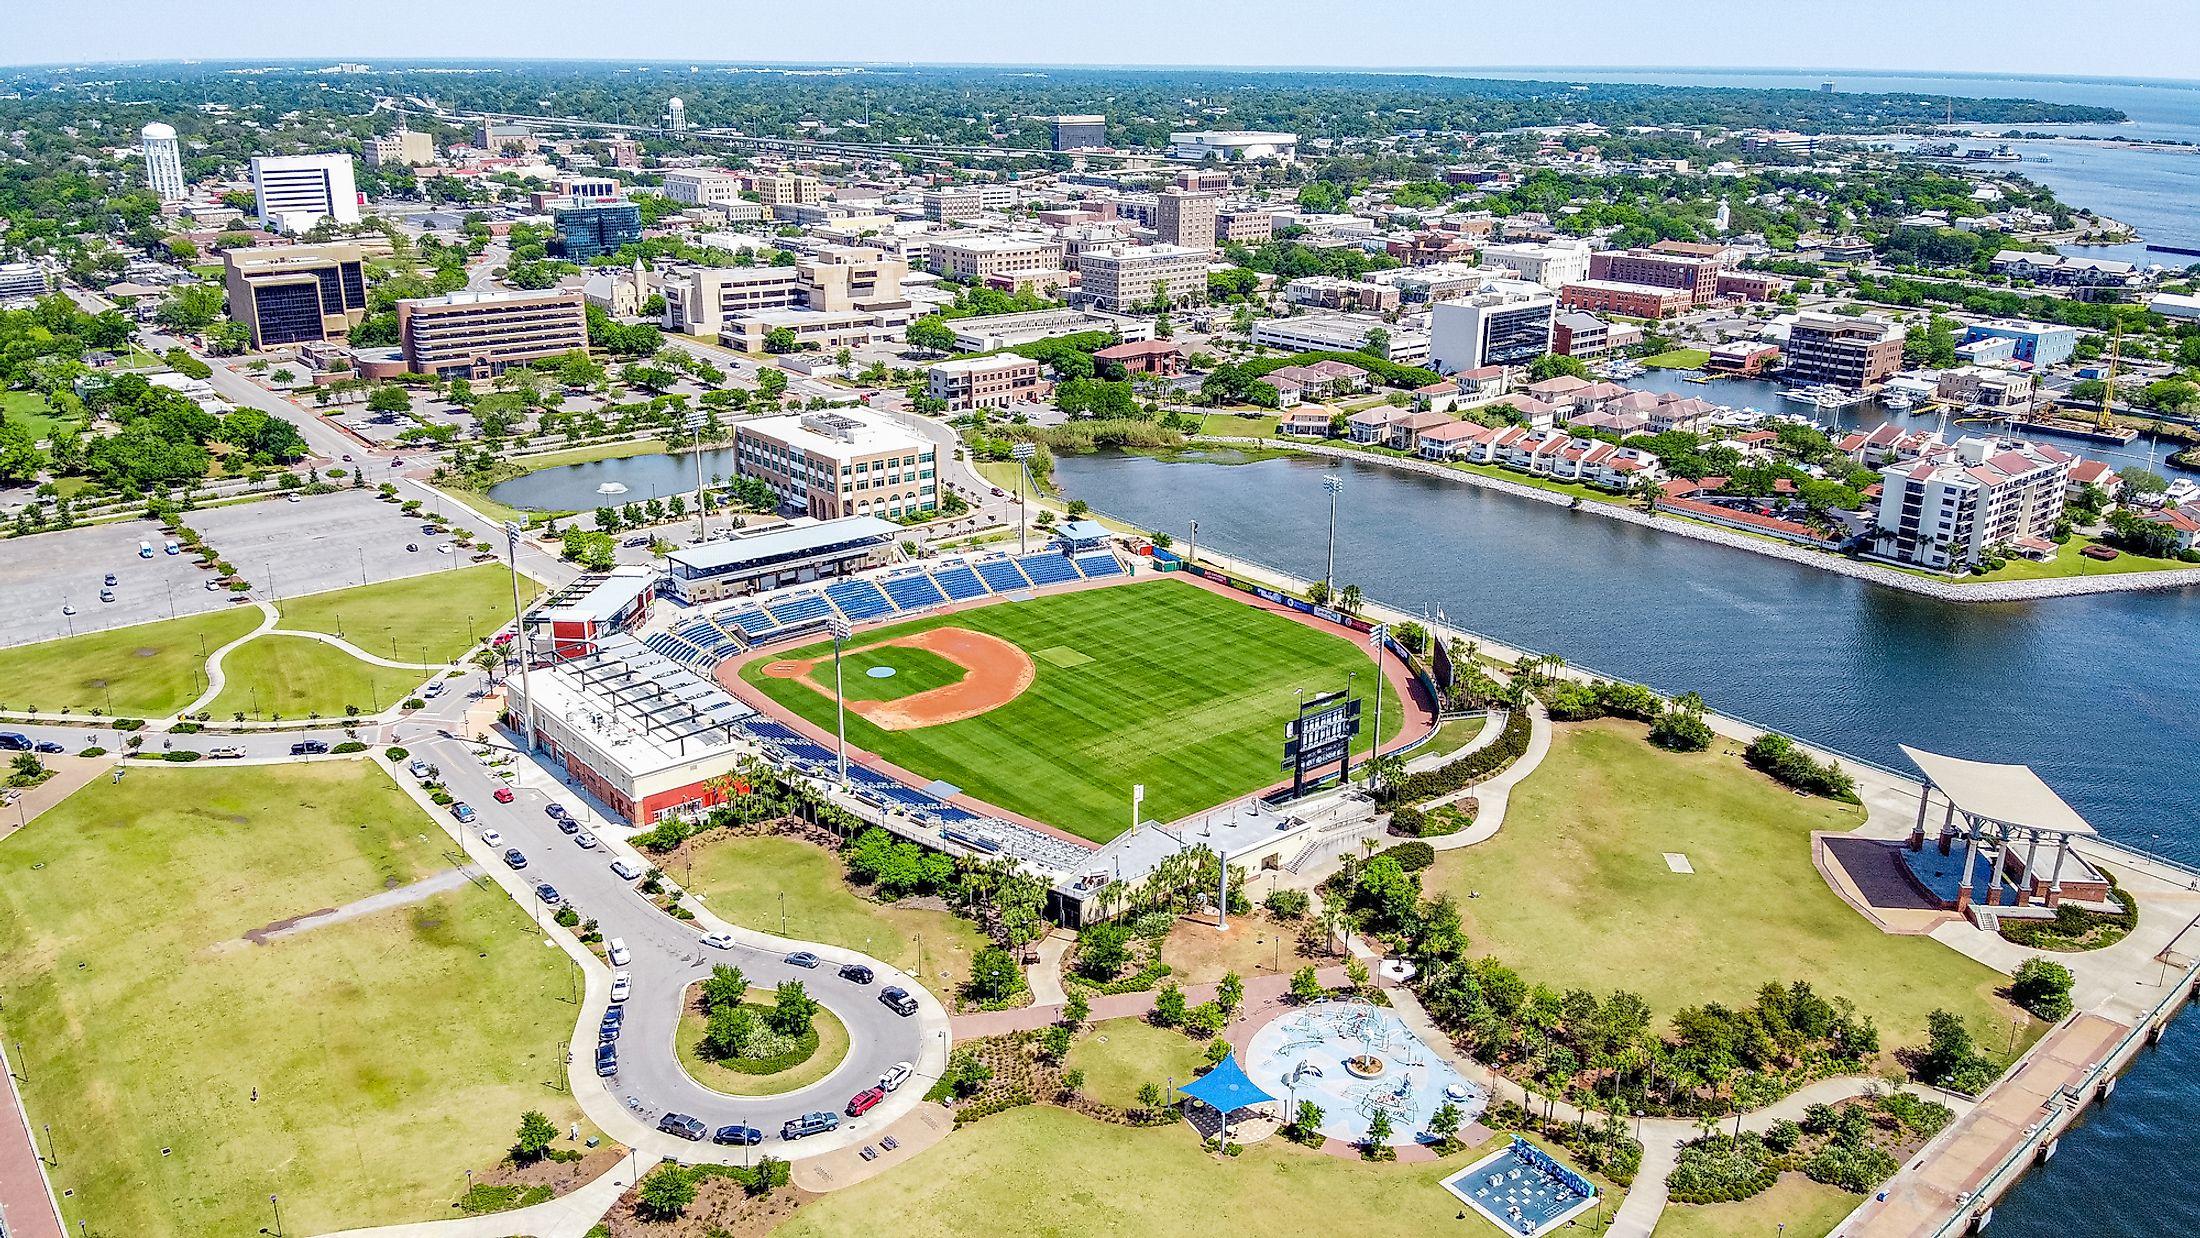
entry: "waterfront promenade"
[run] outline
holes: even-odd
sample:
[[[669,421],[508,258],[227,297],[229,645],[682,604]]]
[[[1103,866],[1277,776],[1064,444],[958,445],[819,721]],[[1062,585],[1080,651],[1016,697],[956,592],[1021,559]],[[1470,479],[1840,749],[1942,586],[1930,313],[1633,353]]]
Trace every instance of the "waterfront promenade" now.
[[[1616,502],[1576,502],[1574,497],[1512,480],[1416,459],[1408,459],[1328,444],[1275,439],[1201,435],[1193,441],[1204,444],[1251,447],[1369,463],[1396,470],[1467,485],[1808,566],[1938,600],[1960,603],[1997,603],[2123,592],[2137,592],[2200,587],[2200,567],[2043,579],[1967,582],[1923,575],[1727,529],[1672,515],[1660,515]]]

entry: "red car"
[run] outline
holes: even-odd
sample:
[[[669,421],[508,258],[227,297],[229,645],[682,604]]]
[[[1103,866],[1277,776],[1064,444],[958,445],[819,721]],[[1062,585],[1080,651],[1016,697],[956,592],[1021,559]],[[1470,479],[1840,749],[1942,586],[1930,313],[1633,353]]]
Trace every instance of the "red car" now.
[[[515,797],[513,791],[507,787],[499,787],[493,793],[493,798],[500,803],[512,803]]]
[[[880,1089],[875,1087],[859,1093],[851,1098],[844,1111],[847,1116],[852,1117],[860,1116],[884,1099],[885,1093]]]

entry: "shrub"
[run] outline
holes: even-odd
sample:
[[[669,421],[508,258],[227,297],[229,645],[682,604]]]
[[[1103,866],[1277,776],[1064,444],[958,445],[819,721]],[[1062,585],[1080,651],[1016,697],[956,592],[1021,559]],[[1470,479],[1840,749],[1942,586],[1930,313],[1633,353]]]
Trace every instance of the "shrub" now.
[[[1754,1133],[1746,1132],[1739,1137],[1712,1135],[1684,1146],[1667,1181],[1670,1197],[1679,1203],[1704,1204],[1745,1200],[1772,1187],[1779,1175],[1766,1144]]]
[[[1305,891],[1279,889],[1271,892],[1264,902],[1265,909],[1280,919],[1294,920],[1305,916],[1310,908],[1310,897]]]
[[[1385,804],[1412,804],[1457,791],[1508,766],[1527,750],[1532,725],[1525,709],[1511,711],[1496,741],[1433,770],[1416,772],[1381,787],[1378,797]]]
[[[409,756],[409,750],[400,746],[391,746],[385,750],[385,758],[392,763],[398,763],[407,760]]]
[[[345,741],[334,745],[331,749],[331,754],[352,754],[366,751],[368,746],[366,743],[358,741]]]
[[[1787,786],[1812,794],[1854,802],[1857,798],[1853,779],[1834,762],[1818,762],[1785,736],[1767,732],[1751,743],[1744,754],[1748,763]]]
[[[1661,712],[1650,726],[1648,737],[1650,742],[1658,747],[1677,752],[1695,752],[1708,750],[1714,738],[1714,732],[1699,711],[1682,709],[1675,707]]]
[[[1379,856],[1393,858],[1405,872],[1414,872],[1430,867],[1435,862],[1436,853],[1433,847],[1426,842],[1414,841],[1395,845],[1381,852]]]

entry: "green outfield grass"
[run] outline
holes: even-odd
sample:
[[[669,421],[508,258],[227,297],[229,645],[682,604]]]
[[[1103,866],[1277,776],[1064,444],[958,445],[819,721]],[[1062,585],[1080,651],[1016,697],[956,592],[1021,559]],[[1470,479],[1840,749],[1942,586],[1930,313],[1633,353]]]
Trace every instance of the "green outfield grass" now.
[[[368,663],[335,646],[305,637],[262,635],[236,648],[222,660],[226,686],[207,709],[216,719],[227,719],[240,712],[253,720],[298,719],[317,714],[326,717],[342,717],[350,705],[372,714],[395,704],[424,684],[429,671],[385,667]]]
[[[1361,690],[1369,688],[1375,668],[1361,645],[1184,582],[1162,579],[976,608],[866,633],[871,640],[943,627],[961,627],[1001,637],[1030,652],[1049,651],[1054,658],[1037,658],[1035,682],[1016,700],[973,719],[913,730],[883,731],[851,713],[847,720],[849,742],[927,777],[943,779],[984,800],[1101,842],[1123,832],[1131,786],[1145,785],[1144,812],[1154,820],[1172,820],[1280,781],[1285,724],[1295,715],[1299,694],[1342,690],[1355,670]],[[742,674],[755,689],[819,725],[833,725],[834,701],[808,685],[764,676],[761,662],[751,662]],[[1398,696],[1384,685],[1384,732],[1395,736],[1403,719]],[[829,642],[787,652],[796,659],[831,654]],[[1069,668],[1057,664],[1065,648],[1092,660]],[[1359,750],[1373,743],[1373,709],[1369,706]]]
[[[85,713],[96,709],[118,716],[156,716],[182,709],[205,685],[193,672],[203,669],[206,654],[253,630],[264,618],[259,608],[242,606],[207,614],[138,625],[0,650],[0,707],[11,710]]]
[[[471,566],[279,601],[280,628],[336,634],[372,654],[406,662],[450,661],[512,619],[512,591],[508,568],[501,563]],[[541,589],[535,580],[521,577],[521,599],[531,602]]]
[[[1927,937],[1885,935],[1836,895],[1813,865],[1812,831],[1850,831],[1864,819],[1861,807],[1796,795],[1746,766],[1724,741],[1702,754],[1672,754],[1649,746],[1639,724],[1604,721],[1560,726],[1545,761],[1513,790],[1502,830],[1486,843],[1442,853],[1423,878],[1426,892],[1452,894],[1474,947],[1517,967],[1528,982],[1597,992],[1628,989],[1648,1000],[1661,1023],[1681,1007],[1708,1002],[1747,1004],[1764,983],[1808,980],[1821,995],[1846,997],[1876,1021],[1886,1049],[1923,1043],[1928,1012],[1941,1006],[1963,1015],[1981,1041],[1998,1052],[2009,1042],[2012,1007],[1994,995],[2004,976]],[[2020,1050],[2044,1029],[2028,1018],[2015,1043]],[[1674,874],[1663,857],[1685,854],[1693,874]]]
[[[296,1234],[449,1217],[467,1169],[488,1170],[502,1155],[524,1110],[542,1109],[561,1130],[581,1115],[569,1096],[552,1088],[574,1020],[572,962],[544,946],[525,913],[500,891],[469,886],[254,945],[244,935],[320,908],[340,907],[449,869],[454,844],[376,765],[339,762],[261,767],[132,768],[119,783],[98,779],[0,844],[0,994],[29,1112],[54,1160],[53,1183],[69,1232],[146,1238],[252,1234],[271,1221],[267,1196],[279,1193],[286,1232]]]
[[[929,650],[901,647],[882,647],[843,654],[840,671],[845,698],[851,701],[874,701],[895,700],[961,681],[967,675],[964,668]],[[827,692],[834,690],[835,670],[829,657],[810,672],[809,678]],[[874,668],[893,669],[894,675],[875,679],[867,673]]]

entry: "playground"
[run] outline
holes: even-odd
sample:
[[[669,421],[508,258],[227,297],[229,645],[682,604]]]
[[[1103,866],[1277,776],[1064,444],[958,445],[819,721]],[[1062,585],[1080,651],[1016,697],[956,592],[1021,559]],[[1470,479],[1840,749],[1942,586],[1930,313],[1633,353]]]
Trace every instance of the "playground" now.
[[[1392,1129],[1389,1145],[1419,1143],[1431,1117],[1447,1102],[1458,1107],[1463,1122],[1475,1120],[1489,1103],[1486,1090],[1462,1077],[1423,1043],[1393,1012],[1359,999],[1320,1003],[1278,1019],[1256,1032],[1246,1055],[1248,1075],[1264,1089],[1290,1102],[1287,1112],[1296,1112],[1298,1103],[1310,1100],[1323,1110],[1322,1134],[1344,1142],[1363,1142],[1375,1113],[1388,1113]]]

